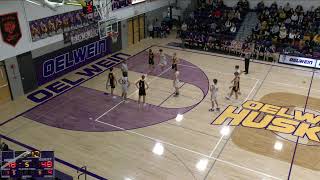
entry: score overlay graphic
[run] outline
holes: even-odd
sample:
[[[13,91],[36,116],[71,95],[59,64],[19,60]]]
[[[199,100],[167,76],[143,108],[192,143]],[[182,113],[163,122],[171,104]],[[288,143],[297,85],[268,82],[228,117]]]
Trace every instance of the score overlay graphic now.
[[[54,177],[54,151],[30,151],[32,152],[24,151],[2,151],[1,154],[1,178],[28,178],[35,177],[50,178]]]

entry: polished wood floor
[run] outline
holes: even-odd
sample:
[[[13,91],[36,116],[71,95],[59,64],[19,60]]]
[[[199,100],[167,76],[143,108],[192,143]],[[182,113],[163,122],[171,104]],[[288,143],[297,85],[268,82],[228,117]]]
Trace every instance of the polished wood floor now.
[[[174,119],[146,127],[124,131],[117,125],[118,131],[108,132],[90,132],[66,130],[49,126],[34,121],[23,116],[19,116],[11,121],[1,126],[0,133],[24,144],[43,150],[54,150],[56,157],[80,167],[86,165],[89,171],[105,178],[115,180],[228,180],[248,179],[252,180],[287,179],[304,180],[318,180],[320,175],[320,144],[316,143],[310,146],[295,143],[297,137],[290,137],[294,141],[286,140],[284,135],[278,134],[269,131],[242,127],[232,127],[230,135],[224,136],[220,134],[221,126],[214,126],[210,124],[220,113],[207,111],[210,107],[210,93],[202,100],[202,91],[197,87],[191,84],[186,84],[180,89],[181,97],[169,97],[174,92],[172,81],[165,78],[154,76],[148,76],[147,80],[151,87],[147,99],[147,103],[157,105],[168,98],[161,106],[171,108],[178,108],[192,105],[200,102],[196,107],[185,113],[181,122]],[[315,112],[320,112],[320,74],[307,69],[277,64],[262,63],[251,63],[249,75],[241,75],[241,95],[238,100],[226,101],[225,97],[229,91],[230,82],[233,78],[234,66],[239,64],[242,70],[245,63],[231,57],[176,48],[164,46],[169,42],[178,41],[171,37],[167,39],[148,39],[122,51],[132,56],[151,45],[153,50],[163,49],[166,54],[171,55],[176,52],[178,57],[200,68],[208,78],[211,84],[213,78],[218,78],[220,90],[218,100],[222,111],[229,105],[240,106],[245,100],[254,100],[286,107],[297,108],[304,108],[305,103],[308,110]],[[17,100],[0,106],[0,123],[37,105],[24,97]],[[80,86],[100,91],[105,91],[105,83],[108,71],[82,84]],[[76,170],[57,162],[56,168],[77,178]],[[130,71],[129,79],[132,84],[139,79],[141,73]],[[163,146],[163,155],[158,155],[152,151],[158,142]],[[137,100],[136,88],[132,86],[129,90],[129,98]],[[21,150],[25,148],[4,139],[12,149]],[[283,143],[283,148],[280,152],[274,149],[275,142]],[[115,91],[116,96],[121,93],[121,88],[117,87]],[[116,76],[120,77],[120,69],[115,69]],[[111,126],[109,124],[97,121],[100,125]],[[71,73],[64,77],[71,77],[75,75]],[[95,179],[89,175],[87,179]],[[309,94],[310,100],[306,101]]]

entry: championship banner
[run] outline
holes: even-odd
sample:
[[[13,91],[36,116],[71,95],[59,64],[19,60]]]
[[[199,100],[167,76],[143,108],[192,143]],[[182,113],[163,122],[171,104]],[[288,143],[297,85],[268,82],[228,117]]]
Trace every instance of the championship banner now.
[[[29,24],[32,40],[33,42],[38,41],[38,40],[47,38],[47,37],[75,30],[83,27],[88,26],[94,23],[97,23],[100,17],[96,9],[94,9],[94,13],[88,14],[84,14],[82,10],[79,10],[66,13],[53,16],[45,18],[32,21],[29,22]]]
[[[40,86],[57,78],[63,75],[79,68],[98,59],[103,57],[111,53],[112,53],[112,43],[110,38],[101,39],[95,38],[89,41],[81,42],[75,45],[64,48],[42,56],[35,59],[35,66],[37,77],[39,87]]]
[[[310,67],[315,68],[317,64],[318,66],[317,68],[319,68],[319,63],[318,64],[316,59],[315,59],[300,57],[293,56],[281,54],[279,60],[280,63],[290,64],[299,66]]]
[[[17,43],[18,43],[22,36],[21,30],[20,28],[18,16],[17,12],[13,13],[12,13],[1,15],[0,16],[0,26],[2,38],[4,42],[14,47],[15,47]]]
[[[99,36],[99,33],[98,24],[92,24],[92,25],[85,27],[69,32],[65,32],[64,35],[64,42],[67,43],[75,44],[92,38]]]

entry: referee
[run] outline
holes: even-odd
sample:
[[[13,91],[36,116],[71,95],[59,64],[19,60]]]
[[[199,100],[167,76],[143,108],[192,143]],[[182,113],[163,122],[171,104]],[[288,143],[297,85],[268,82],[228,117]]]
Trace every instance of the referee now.
[[[249,66],[251,54],[250,49],[248,46],[245,50],[245,74],[248,74],[249,72]]]

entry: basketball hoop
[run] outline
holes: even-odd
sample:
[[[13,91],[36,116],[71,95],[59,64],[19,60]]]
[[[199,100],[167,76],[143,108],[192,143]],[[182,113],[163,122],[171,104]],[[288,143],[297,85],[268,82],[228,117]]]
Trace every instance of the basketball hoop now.
[[[113,43],[116,43],[118,40],[119,33],[117,32],[109,32],[108,31],[107,36],[111,37]]]

